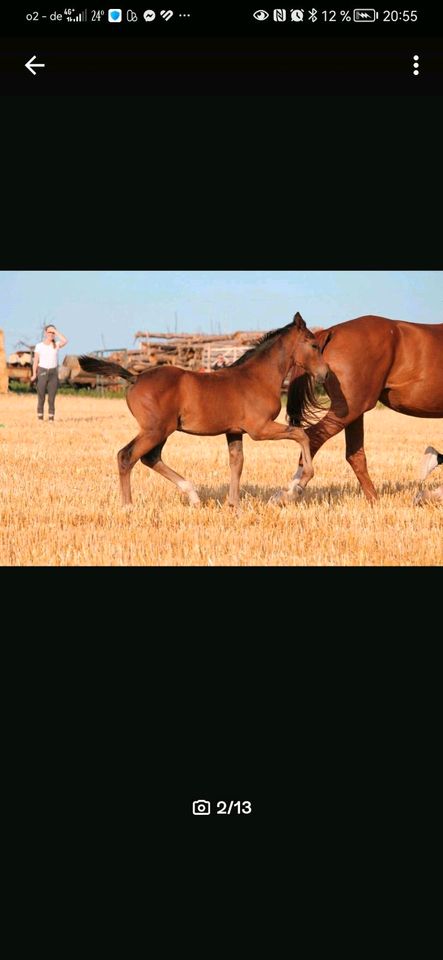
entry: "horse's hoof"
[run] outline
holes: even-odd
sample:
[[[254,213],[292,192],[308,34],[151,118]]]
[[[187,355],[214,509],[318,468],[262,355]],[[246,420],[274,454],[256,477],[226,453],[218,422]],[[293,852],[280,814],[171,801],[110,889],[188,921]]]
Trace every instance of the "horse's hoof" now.
[[[282,505],[296,501],[304,495],[304,488],[297,484],[296,484],[289,490],[280,490],[273,494],[267,503],[271,504]]]
[[[196,509],[200,509],[202,505],[201,499],[197,498],[195,499],[190,499],[189,504],[192,508]]]
[[[285,502],[286,498],[286,492],[283,490],[278,490],[269,498],[268,503],[269,504],[277,505],[281,505]]]
[[[423,506],[423,499],[424,501],[423,492],[419,491],[415,496],[413,500],[413,505],[416,506]]]

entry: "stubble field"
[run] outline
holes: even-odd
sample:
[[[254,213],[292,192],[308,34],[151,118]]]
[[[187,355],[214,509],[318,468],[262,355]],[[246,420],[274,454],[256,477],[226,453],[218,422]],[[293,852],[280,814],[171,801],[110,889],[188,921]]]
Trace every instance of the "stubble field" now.
[[[0,400],[0,472],[2,492],[0,511],[0,565],[101,566],[231,566],[440,565],[443,561],[443,506],[434,504],[419,508],[412,505],[421,457],[428,443],[442,449],[442,422],[405,417],[380,408],[366,415],[366,449],[370,472],[381,499],[373,506],[367,503],[344,456],[344,433],[329,441],[314,460],[315,474],[303,501],[282,507],[266,503],[273,492],[290,481],[298,460],[299,446],[289,441],[255,443],[245,437],[245,464],[242,479],[241,509],[237,514],[225,503],[229,479],[226,438],[198,438],[175,433],[164,448],[164,462],[194,482],[203,502],[201,510],[192,509],[176,487],[139,463],[132,472],[133,507],[120,507],[116,454],[138,431],[124,400],[57,396],[56,424],[37,423],[35,396],[9,395]],[[426,483],[434,487],[443,481],[438,469]]]

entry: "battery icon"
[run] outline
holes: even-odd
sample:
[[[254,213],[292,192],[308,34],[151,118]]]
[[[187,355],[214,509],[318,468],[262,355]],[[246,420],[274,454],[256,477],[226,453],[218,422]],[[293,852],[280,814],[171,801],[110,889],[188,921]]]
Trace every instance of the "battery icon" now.
[[[374,22],[378,17],[378,12],[374,9],[363,8],[353,9],[353,20],[356,22]]]

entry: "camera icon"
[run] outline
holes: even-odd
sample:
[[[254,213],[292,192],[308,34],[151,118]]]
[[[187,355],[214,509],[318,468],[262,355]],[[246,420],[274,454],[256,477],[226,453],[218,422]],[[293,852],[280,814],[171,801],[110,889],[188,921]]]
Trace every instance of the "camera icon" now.
[[[210,815],[211,809],[211,805],[209,801],[203,800],[193,801],[192,807],[192,811],[193,815]]]

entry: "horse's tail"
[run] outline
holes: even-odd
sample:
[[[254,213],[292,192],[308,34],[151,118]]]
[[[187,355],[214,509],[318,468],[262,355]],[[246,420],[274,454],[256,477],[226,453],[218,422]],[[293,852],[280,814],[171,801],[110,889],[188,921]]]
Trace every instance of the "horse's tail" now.
[[[115,375],[122,377],[132,383],[136,382],[137,376],[133,374],[117,363],[98,359],[93,357],[83,355],[78,358],[81,368],[88,373],[93,373],[106,376]]]

